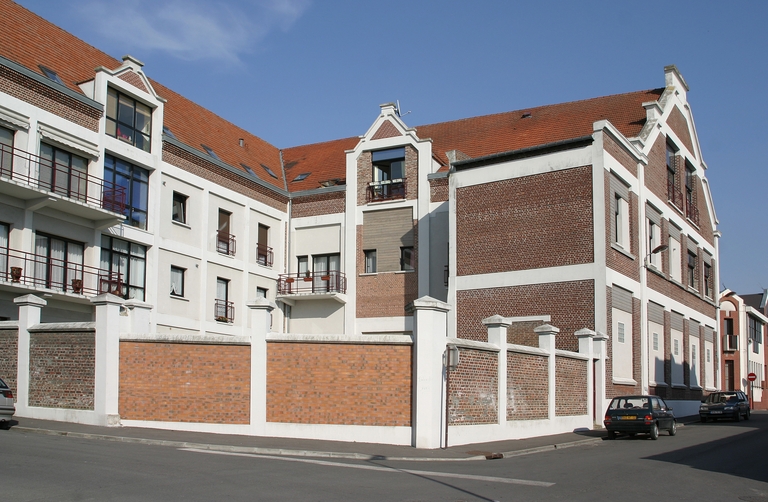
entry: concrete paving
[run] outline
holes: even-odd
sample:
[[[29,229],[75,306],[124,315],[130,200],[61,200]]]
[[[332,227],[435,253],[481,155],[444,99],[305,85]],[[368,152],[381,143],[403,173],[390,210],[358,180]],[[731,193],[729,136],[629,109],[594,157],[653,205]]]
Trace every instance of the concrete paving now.
[[[541,437],[448,447],[444,449],[417,449],[413,447],[370,443],[330,441],[220,434],[133,427],[107,427],[25,418],[14,419],[10,430],[2,433],[34,433],[131,443],[269,455],[366,460],[429,461],[475,461],[505,458],[600,442],[606,438],[605,430],[583,430],[567,433]],[[694,421],[698,421],[698,417],[677,418],[679,426]]]

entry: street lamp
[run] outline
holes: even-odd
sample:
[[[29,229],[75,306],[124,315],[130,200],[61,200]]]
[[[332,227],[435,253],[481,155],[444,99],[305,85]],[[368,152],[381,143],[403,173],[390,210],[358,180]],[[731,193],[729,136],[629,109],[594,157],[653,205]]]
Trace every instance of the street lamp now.
[[[654,255],[666,250],[669,248],[668,244],[661,244],[653,249],[645,258],[644,261],[644,268],[648,268],[650,258]]]

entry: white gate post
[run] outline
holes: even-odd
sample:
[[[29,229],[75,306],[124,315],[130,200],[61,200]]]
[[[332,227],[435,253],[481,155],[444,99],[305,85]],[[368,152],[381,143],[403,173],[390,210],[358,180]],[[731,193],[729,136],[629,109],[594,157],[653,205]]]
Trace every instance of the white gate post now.
[[[120,307],[124,304],[125,300],[109,293],[105,293],[89,299],[95,307],[95,364],[94,387],[94,410],[98,425],[119,425],[119,359]]]
[[[548,351],[548,416],[549,420],[554,420],[556,416],[556,347],[555,338],[556,334],[560,332],[560,329],[549,324],[545,324],[534,328],[534,332],[539,335],[539,347]]]
[[[250,407],[250,422],[251,430],[254,435],[265,435],[266,429],[267,371],[267,336],[271,310],[275,309],[273,304],[265,298],[257,298],[245,304],[250,311],[251,319],[251,354],[251,384]]]
[[[502,426],[506,424],[507,404],[507,352],[506,348],[507,344],[507,328],[512,324],[499,315],[495,315],[482,320],[488,331],[488,343],[498,346],[499,350],[497,357],[497,423]]]
[[[30,339],[29,328],[40,323],[42,308],[47,305],[46,301],[34,295],[26,295],[14,298],[14,302],[18,307],[18,330],[16,396],[16,413],[20,416],[24,416],[27,412],[29,404],[30,348]]]

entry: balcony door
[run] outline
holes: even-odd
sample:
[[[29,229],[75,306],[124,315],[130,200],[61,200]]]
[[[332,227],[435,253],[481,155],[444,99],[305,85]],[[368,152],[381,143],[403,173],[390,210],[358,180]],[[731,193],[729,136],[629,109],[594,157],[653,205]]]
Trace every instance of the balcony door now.
[[[313,256],[313,292],[321,292],[338,291],[338,286],[340,263],[340,254],[325,255]]]
[[[62,291],[72,290],[74,280],[83,280],[83,263],[84,245],[55,237],[42,234],[37,234],[35,238],[34,281],[37,286]]]
[[[46,144],[41,144],[41,159],[39,169],[39,186],[44,189],[74,199],[85,201],[87,194],[87,173],[88,161],[84,158]]]
[[[10,280],[9,273],[9,265],[8,261],[9,247],[9,226],[5,224],[0,223],[0,280]]]
[[[11,177],[12,171],[13,149],[14,132],[10,130],[2,127],[0,127],[0,175]]]

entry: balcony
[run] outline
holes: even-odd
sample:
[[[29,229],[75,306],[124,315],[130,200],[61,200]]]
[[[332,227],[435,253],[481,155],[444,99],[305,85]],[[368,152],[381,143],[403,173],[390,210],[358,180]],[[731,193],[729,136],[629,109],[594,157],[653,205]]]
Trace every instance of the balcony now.
[[[683,210],[683,196],[682,192],[678,189],[673,180],[668,179],[667,185],[668,191],[668,199],[675,206],[681,210]]]
[[[405,179],[395,179],[393,180],[376,181],[369,183],[366,193],[366,200],[368,203],[399,199],[404,199],[406,196],[406,183]]]
[[[108,220],[112,224],[119,222],[123,217],[114,217],[114,213],[122,215],[125,209],[127,196],[125,188],[84,172],[72,169],[16,148],[0,145],[0,193],[27,201],[27,208],[36,209],[56,202],[56,209],[92,220]],[[49,197],[50,193],[56,197]]]
[[[215,299],[215,308],[214,317],[216,321],[221,322],[232,323],[234,320],[234,316],[235,312],[234,303],[229,301],[219,299]]]
[[[699,228],[699,211],[697,207],[690,201],[686,199],[686,203],[685,205],[687,218],[695,225]]]
[[[273,263],[273,252],[272,248],[266,245],[259,243],[257,246],[257,261],[260,265],[268,267],[272,267]]]
[[[64,260],[11,249],[1,249],[0,254],[0,283],[9,283],[15,286],[25,286],[30,288],[46,290],[56,293],[79,295],[87,297],[109,292],[118,296],[124,296],[125,288],[121,274]]]
[[[223,232],[217,232],[217,252],[231,256],[235,256],[236,252],[236,243],[235,236],[231,234]]]
[[[332,298],[345,304],[345,301],[338,296],[346,293],[346,279],[345,274],[339,271],[327,271],[325,272],[313,272],[289,274],[280,274],[278,279],[277,292],[278,296],[284,296],[299,297],[303,299],[317,299]]]

